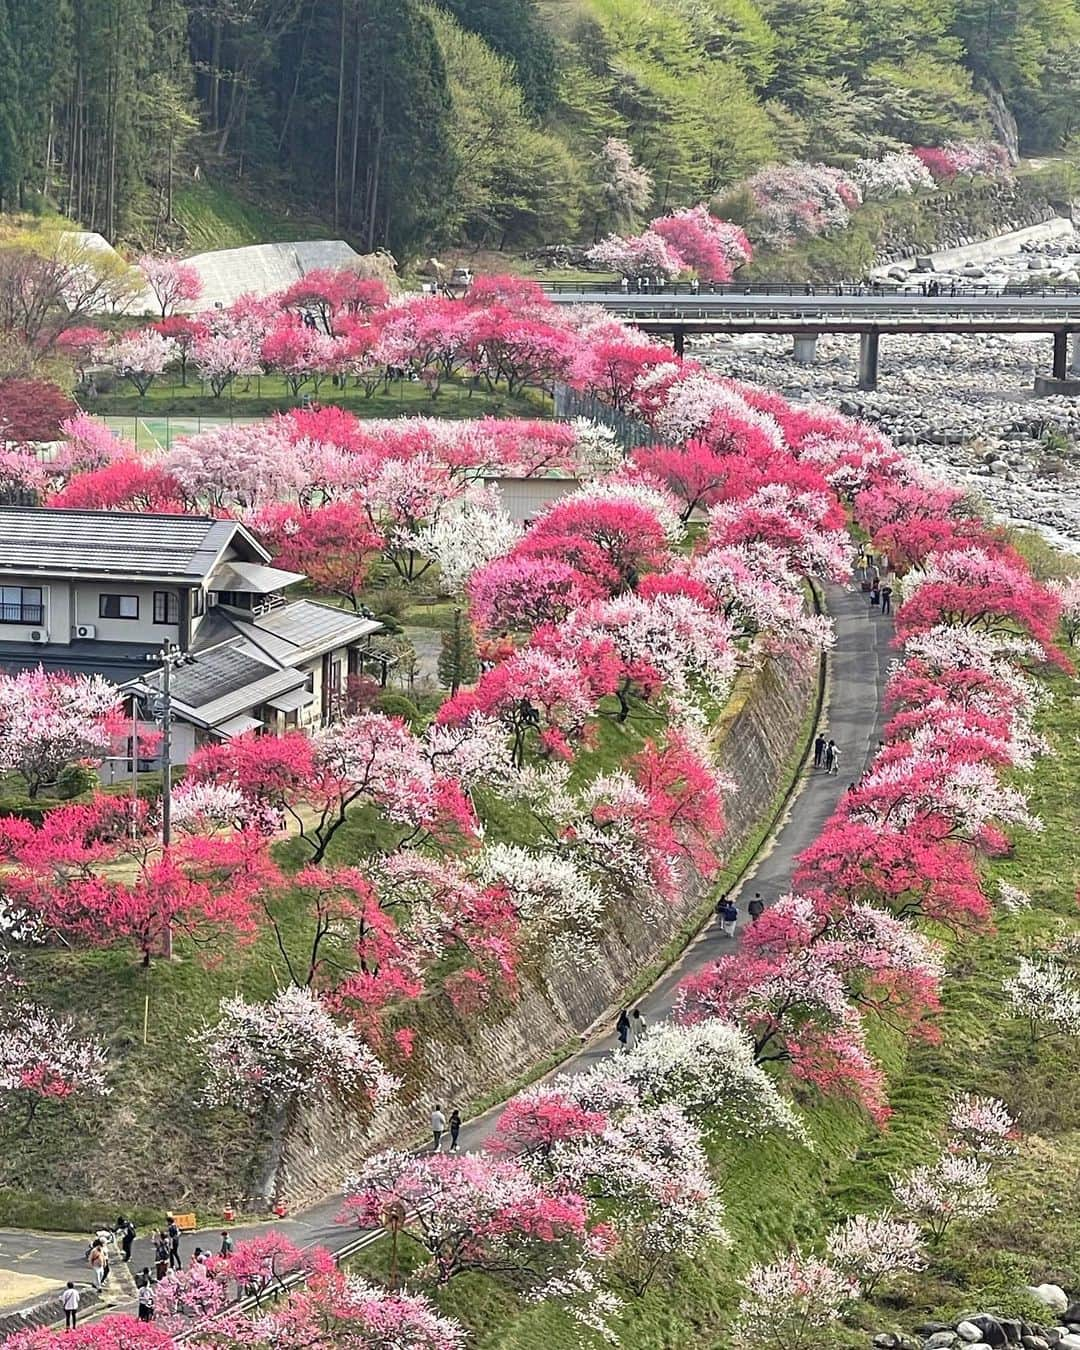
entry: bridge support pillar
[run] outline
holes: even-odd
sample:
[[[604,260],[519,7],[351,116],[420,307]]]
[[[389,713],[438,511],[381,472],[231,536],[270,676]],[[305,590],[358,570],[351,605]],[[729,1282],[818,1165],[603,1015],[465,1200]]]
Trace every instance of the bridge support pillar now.
[[[1064,331],[1058,331],[1053,334],[1053,366],[1052,375],[1055,380],[1065,380],[1067,376],[1068,352],[1068,334]]]
[[[859,366],[858,371],[858,388],[871,391],[877,389],[879,356],[879,341],[880,335],[876,330],[861,334],[860,339]]]
[[[674,352],[677,356],[682,357],[685,352],[685,331],[682,327],[674,329],[673,334],[672,344]]]
[[[1080,374],[1080,332],[1074,332],[1072,335],[1072,352],[1070,368],[1073,373]]]
[[[816,354],[817,334],[807,336],[795,336],[794,340],[793,353],[794,360],[799,364],[809,365],[813,364]]]

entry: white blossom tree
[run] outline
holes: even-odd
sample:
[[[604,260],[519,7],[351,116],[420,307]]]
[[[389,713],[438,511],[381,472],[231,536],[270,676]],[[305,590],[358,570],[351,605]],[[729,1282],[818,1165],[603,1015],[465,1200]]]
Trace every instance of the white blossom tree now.
[[[772,1078],[754,1062],[753,1047],[749,1037],[729,1023],[716,1019],[708,1019],[686,1026],[668,1022],[657,1025],[630,1050],[596,1067],[595,1074],[631,1083],[645,1102],[677,1104],[693,1118],[705,1120],[711,1130],[735,1137],[753,1137],[764,1129],[778,1129],[804,1140],[805,1130],[794,1111],[779,1093]]]
[[[835,1343],[834,1327],[847,1307],[858,1297],[859,1289],[855,1281],[822,1260],[793,1253],[773,1264],[754,1266],[744,1279],[745,1290],[732,1331],[732,1343],[740,1350],[806,1350]]]
[[[323,1003],[306,987],[288,986],[267,1002],[250,1003],[239,997],[222,1000],[220,1020],[197,1036],[206,1067],[204,1098],[210,1106],[228,1105],[249,1111],[323,1098],[328,1093],[347,1103],[369,1108],[393,1094],[399,1084],[354,1032],[333,1020]]]
[[[1033,957],[1020,957],[1017,973],[1005,982],[1004,991],[1014,1015],[1028,1022],[1032,1043],[1058,1036],[1080,1036],[1080,979],[1073,970],[1052,951]]]
[[[830,1232],[827,1239],[827,1249],[830,1262],[835,1269],[857,1281],[864,1296],[869,1297],[882,1281],[900,1273],[918,1271],[925,1266],[924,1244],[918,1224],[887,1213],[871,1215],[853,1215]]]
[[[903,1176],[892,1178],[893,1194],[904,1213],[910,1215],[934,1241],[939,1241],[954,1223],[975,1223],[993,1213],[999,1202],[990,1182],[990,1164],[986,1161],[945,1151],[935,1162],[918,1165]]]

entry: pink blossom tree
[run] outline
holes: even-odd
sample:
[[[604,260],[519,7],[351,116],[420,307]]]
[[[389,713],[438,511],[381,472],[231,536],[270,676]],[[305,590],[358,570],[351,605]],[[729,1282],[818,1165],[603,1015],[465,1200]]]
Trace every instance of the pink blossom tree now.
[[[541,1288],[551,1276],[570,1269],[603,1249],[603,1236],[590,1228],[584,1195],[568,1187],[550,1188],[534,1180],[517,1162],[472,1155],[410,1155],[390,1152],[371,1157],[346,1185],[346,1197],[340,1220],[367,1228],[381,1223],[389,1205],[401,1205],[405,1212],[404,1231],[427,1253],[428,1261],[416,1274],[438,1288],[470,1272],[484,1273],[523,1291]]]
[[[202,296],[202,280],[196,268],[178,259],[162,255],[157,256],[147,255],[140,259],[138,265],[148,286],[153,293],[160,307],[162,320],[182,302],[195,302]]]
[[[120,336],[100,352],[121,378],[129,380],[141,397],[145,397],[154,379],[162,373],[170,363],[178,358],[179,352],[174,341],[151,328],[132,331]]]
[[[598,269],[615,272],[627,278],[645,277],[659,285],[670,282],[687,269],[688,264],[661,234],[649,230],[640,235],[623,237],[612,234],[591,248],[586,255],[587,260]]]
[[[210,332],[197,338],[192,346],[191,361],[200,374],[210,385],[214,397],[220,397],[224,392],[239,376],[257,374],[260,370],[257,353],[250,338],[240,333],[233,334]]]
[[[25,1122],[28,1127],[42,1101],[66,1102],[83,1097],[100,1097],[109,1093],[105,1050],[98,1042],[81,1036],[72,1018],[58,1018],[41,1006],[19,999],[0,1016],[0,1108],[21,1101],[26,1110]]]
[[[29,796],[35,799],[45,784],[54,782],[65,767],[79,762],[99,764],[108,754],[125,727],[117,688],[100,676],[73,676],[49,674],[40,667],[14,675],[0,675],[0,770],[17,773],[23,779]]]
[[[671,249],[700,280],[719,283],[731,281],[735,268],[752,260],[752,248],[743,230],[738,226],[714,217],[703,204],[652,220],[650,230],[666,241]]]

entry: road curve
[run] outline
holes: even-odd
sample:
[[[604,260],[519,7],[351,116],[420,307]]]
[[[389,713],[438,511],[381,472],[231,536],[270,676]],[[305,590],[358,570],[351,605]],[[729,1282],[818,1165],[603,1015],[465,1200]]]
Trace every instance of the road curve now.
[[[864,593],[835,586],[826,589],[826,605],[836,627],[836,643],[827,661],[827,690],[822,729],[841,747],[840,772],[831,777],[807,764],[786,816],[753,867],[746,873],[736,897],[740,907],[740,929],[746,922],[746,902],[758,890],[768,904],[788,889],[796,857],[817,837],[849,782],[858,778],[874,756],[882,722],[882,695],[891,653],[892,623],[870,608]],[[86,1238],[0,1229],[0,1267],[53,1279],[89,1282],[83,1256]],[[732,950],[732,941],[721,936],[717,924],[709,924],[637,1005],[650,1025],[669,1016],[676,987],[683,977]],[[335,1224],[341,1197],[334,1196],[287,1219],[231,1228],[238,1240],[277,1229],[302,1246],[317,1243],[335,1251],[355,1237],[355,1231]],[[582,1072],[615,1048],[613,1030],[588,1043],[551,1074]],[[476,1150],[492,1132],[501,1112],[500,1105],[463,1126],[462,1147]],[[181,1250],[186,1261],[199,1243],[217,1252],[217,1228],[185,1238]],[[150,1236],[141,1233],[134,1246],[132,1270],[154,1264]],[[122,1273],[111,1292],[115,1310],[125,1309],[134,1290]]]

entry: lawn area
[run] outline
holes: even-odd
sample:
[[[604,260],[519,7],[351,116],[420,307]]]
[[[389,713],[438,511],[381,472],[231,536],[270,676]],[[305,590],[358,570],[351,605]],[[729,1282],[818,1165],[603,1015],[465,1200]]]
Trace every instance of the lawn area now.
[[[186,387],[175,380],[154,382],[144,399],[122,386],[117,392],[81,400],[86,411],[104,417],[113,427],[134,438],[137,425],[142,422],[139,444],[148,443],[149,436],[165,446],[175,437],[208,424],[255,419],[304,405],[304,396],[294,398],[281,377],[264,375],[240,381],[218,398],[192,374]],[[552,416],[552,399],[531,390],[511,397],[503,390],[490,391],[454,380],[444,383],[437,396],[432,397],[422,383],[398,379],[368,399],[361,388],[336,389],[328,382],[323,385],[315,403],[342,406],[362,418],[386,418],[406,415],[464,418],[489,416],[542,418]]]
[[[832,1223],[852,1212],[881,1208],[889,1203],[889,1176],[925,1161],[939,1144],[953,1090],[1001,1096],[1017,1118],[1022,1135],[1016,1158],[1005,1164],[996,1184],[1002,1198],[1001,1210],[974,1230],[957,1227],[932,1254],[929,1270],[887,1289],[876,1303],[862,1303],[830,1342],[838,1350],[866,1347],[869,1332],[908,1330],[922,1320],[982,1311],[1021,1316],[1035,1313],[1020,1287],[1048,1279],[1074,1289],[1080,1282],[1080,1135],[1074,1105],[1075,1045],[1042,1041],[1035,1053],[1025,1026],[1009,1018],[1001,993],[1002,981],[1014,971],[1018,953],[1038,947],[1061,922],[1077,930],[1076,890],[1080,875],[1076,784],[1080,777],[1080,696],[1075,681],[1054,677],[1055,702],[1039,719],[1056,755],[1041,762],[1026,784],[1046,831],[1017,838],[1014,856],[992,863],[988,870],[992,890],[1000,878],[1029,892],[1032,908],[1001,916],[995,933],[950,945],[940,1043],[907,1046],[881,1026],[871,1029],[874,1047],[889,1071],[894,1117],[881,1132],[851,1106],[818,1100],[805,1090],[797,1094],[813,1142],[810,1149],[775,1135],[748,1141],[713,1139],[711,1153],[727,1213],[732,1246],[707,1250],[639,1299],[629,1294],[618,1332],[620,1343],[638,1350],[727,1350],[726,1330],[738,1301],[738,1277],[751,1264],[774,1257],[796,1243],[812,1246]],[[576,1325],[553,1304],[525,1307],[492,1280],[468,1275],[439,1295],[440,1308],[466,1322],[478,1350],[531,1350],[574,1343]],[[388,1254],[385,1243],[364,1253],[363,1269],[385,1274]],[[415,1267],[419,1252],[404,1241],[403,1269]]]

